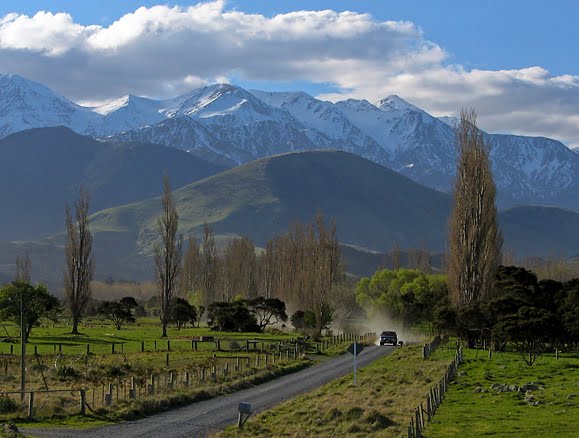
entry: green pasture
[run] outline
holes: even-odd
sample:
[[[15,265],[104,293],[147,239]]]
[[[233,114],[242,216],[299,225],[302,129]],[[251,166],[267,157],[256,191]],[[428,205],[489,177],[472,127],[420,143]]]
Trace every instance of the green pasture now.
[[[226,350],[230,349],[230,342],[234,341],[244,348],[246,340],[258,340],[260,349],[263,341],[264,346],[293,338],[300,335],[295,333],[285,333],[277,330],[267,331],[263,333],[234,333],[216,332],[207,327],[194,328],[190,327],[179,329],[169,326],[167,338],[161,338],[161,327],[158,318],[139,318],[135,324],[126,324],[121,330],[117,330],[113,325],[101,319],[83,319],[83,324],[78,328],[82,335],[70,335],[70,326],[59,324],[47,324],[33,329],[27,347],[28,353],[36,351],[41,355],[61,353],[67,355],[86,354],[88,344],[90,353],[101,355],[112,353],[113,343],[116,353],[134,353],[141,352],[143,341],[146,352],[167,351],[168,347],[173,351],[190,351],[195,347],[191,340],[204,336],[212,336],[221,341],[221,348]],[[0,354],[9,354],[12,348],[14,354],[20,355],[19,330],[17,326],[6,323],[0,329],[0,337],[12,337],[15,343],[0,342]],[[197,348],[201,351],[212,351],[216,349],[215,342],[197,342]]]
[[[505,437],[577,437],[579,432],[579,354],[561,354],[557,361],[553,353],[543,355],[529,368],[516,353],[495,353],[490,360],[486,352],[464,349],[465,362],[460,368],[461,372],[452,383],[446,397],[426,431],[425,436],[429,438],[440,437],[469,437],[482,436]],[[524,392],[499,392],[499,388],[491,389],[491,385],[514,385],[519,387],[534,382],[541,389]]]

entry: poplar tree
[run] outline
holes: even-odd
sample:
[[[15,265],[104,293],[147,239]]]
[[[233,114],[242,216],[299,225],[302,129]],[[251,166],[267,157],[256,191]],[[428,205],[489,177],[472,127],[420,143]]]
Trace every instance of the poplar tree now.
[[[171,319],[171,307],[178,277],[181,260],[181,255],[183,240],[181,236],[177,237],[178,223],[178,213],[173,199],[171,194],[169,180],[165,176],[163,185],[162,206],[163,211],[157,222],[157,231],[160,237],[161,243],[156,243],[154,247],[154,256],[159,294],[161,303],[160,318],[162,326],[162,337],[167,337],[167,326]]]
[[[65,214],[66,220],[64,288],[68,306],[72,319],[72,334],[78,334],[78,324],[85,311],[91,296],[91,285],[94,275],[94,258],[92,252],[92,235],[89,228],[88,212],[89,208],[89,195],[85,188],[81,187],[78,199],[75,203],[75,213],[74,218],[67,205]]]
[[[497,210],[495,204],[496,189],[493,179],[489,157],[490,145],[485,142],[481,131],[477,128],[475,111],[462,109],[460,122],[455,129],[458,152],[458,160],[453,197],[453,207],[450,220],[449,233],[449,253],[447,267],[449,287],[452,301],[457,308],[465,307],[475,302],[485,300],[489,298],[496,271],[500,260],[502,241],[497,219]]]

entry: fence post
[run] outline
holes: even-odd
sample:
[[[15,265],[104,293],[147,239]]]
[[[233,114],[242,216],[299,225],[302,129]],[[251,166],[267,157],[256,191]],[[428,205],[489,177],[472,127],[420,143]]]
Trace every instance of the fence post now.
[[[190,378],[189,371],[186,371],[185,374],[185,379],[184,383],[187,388],[189,386]]]
[[[135,378],[133,377],[131,377],[131,386],[129,390],[129,398],[131,399],[135,399],[136,397],[135,382]]]
[[[27,415],[29,418],[33,418],[34,414],[34,392],[30,392],[29,395],[28,406]]]
[[[166,366],[169,367],[170,365],[170,355],[168,352],[166,355]]]
[[[155,380],[154,375],[151,375],[150,379],[150,383],[148,386],[148,392],[149,396],[153,396],[155,392]]]
[[[86,391],[85,389],[81,389],[80,392],[80,415],[82,415],[82,416],[86,415]]]
[[[141,352],[143,353],[145,349],[145,342],[143,341],[141,341]]]
[[[109,383],[108,392],[109,393],[105,394],[105,406],[111,406],[112,402],[113,390],[113,384],[111,383]]]
[[[111,345],[111,353],[114,354],[115,354],[115,345],[114,341]]]
[[[421,430],[420,419],[419,409],[417,408],[415,411],[415,427],[416,425],[415,432],[417,438],[420,438],[421,434]]]

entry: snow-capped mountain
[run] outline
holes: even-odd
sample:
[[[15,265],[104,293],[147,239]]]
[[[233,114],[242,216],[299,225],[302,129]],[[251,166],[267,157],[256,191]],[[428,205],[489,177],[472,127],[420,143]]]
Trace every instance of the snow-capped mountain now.
[[[353,152],[386,165],[387,156],[381,148],[350,123],[350,130],[356,131],[348,139],[346,134],[339,139],[331,133],[331,129],[322,130],[301,121],[305,118],[296,117],[293,112],[269,104],[267,100],[261,99],[241,88],[225,84],[219,84],[202,88],[175,98],[159,102],[156,108],[158,113],[164,116],[165,120],[159,123],[112,136],[115,140],[124,140],[153,141],[186,150],[206,158],[219,153],[223,162],[239,164],[259,158],[294,150],[321,149],[339,149]],[[348,122],[339,112],[343,122]],[[357,134],[358,142],[353,141]],[[185,119],[194,120],[194,124]]]
[[[40,83],[34,82],[13,74],[0,74],[0,139],[12,133],[33,128],[52,126],[66,126],[78,132],[84,132],[91,123],[99,116],[89,109],[78,105],[55,93]]]
[[[358,154],[375,162],[388,166],[390,161],[388,152],[377,143],[373,138],[356,126],[332,103],[316,99],[304,92],[268,92],[251,90],[251,93],[270,105],[288,112],[302,123],[322,133],[332,140],[333,148]]]
[[[579,147],[574,147],[576,148],[572,148],[571,150],[576,153],[579,154]]]
[[[91,135],[99,137],[110,135],[117,133],[140,128],[144,126],[154,124],[160,122],[167,117],[159,111],[161,106],[159,102],[154,100],[131,95],[126,95],[112,102],[93,108],[93,111],[99,115],[98,121],[94,121],[87,130]]]
[[[451,191],[457,157],[454,142],[454,126],[458,119],[451,117],[436,118],[397,96],[389,96],[373,104],[365,100],[347,100],[335,103],[322,101],[303,93],[248,91],[236,86],[221,84],[204,87],[171,99],[157,100],[134,96],[126,96],[105,105],[93,108],[79,106],[42,85],[15,75],[0,75],[0,139],[14,132],[36,127],[66,126],[80,133],[107,140],[151,142],[179,148],[221,164],[234,165],[288,151],[315,149],[338,149],[354,153],[400,172],[420,183],[444,191]],[[500,206],[523,204],[547,204],[579,209],[579,155],[555,140],[521,136],[484,134],[492,146],[491,157]]]

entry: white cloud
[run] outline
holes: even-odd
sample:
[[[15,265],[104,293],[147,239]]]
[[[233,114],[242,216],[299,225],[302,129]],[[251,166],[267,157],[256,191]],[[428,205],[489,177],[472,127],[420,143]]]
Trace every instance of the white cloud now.
[[[551,136],[579,146],[579,77],[570,75],[554,76],[541,67],[498,71],[468,70],[459,65],[447,65],[448,57],[443,48],[425,38],[415,23],[396,21],[377,22],[371,15],[353,12],[317,11],[299,11],[270,17],[227,9],[224,1],[212,1],[189,7],[157,6],[139,9],[122,17],[107,27],[98,25],[84,26],[77,23],[66,13],[39,12],[33,16],[10,14],[0,18],[0,66],[4,72],[14,72],[47,84],[68,97],[78,101],[101,101],[129,93],[157,97],[168,97],[214,81],[226,81],[233,76],[246,80],[284,81],[301,80],[333,84],[341,92],[323,97],[335,100],[350,97],[359,97],[375,101],[389,94],[398,94],[435,115],[454,114],[463,106],[474,106],[479,114],[480,125],[490,131],[503,131]]]

